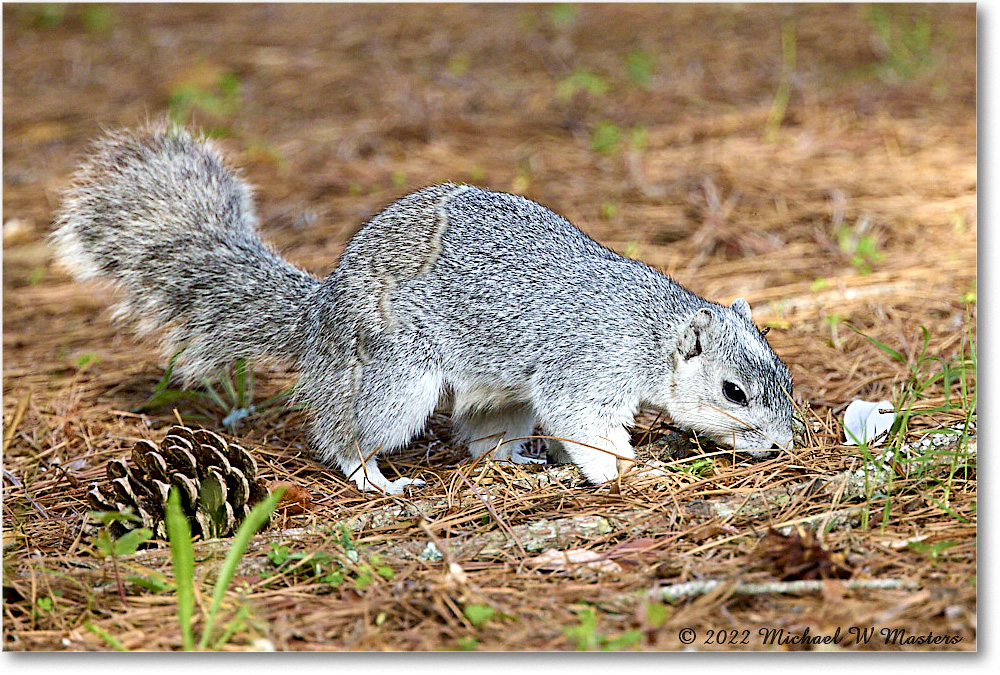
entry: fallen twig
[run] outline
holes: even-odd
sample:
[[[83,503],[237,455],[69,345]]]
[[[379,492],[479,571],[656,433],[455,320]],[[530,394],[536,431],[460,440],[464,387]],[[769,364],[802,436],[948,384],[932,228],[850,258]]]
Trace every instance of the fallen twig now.
[[[759,595],[809,593],[820,592],[826,583],[842,584],[846,590],[892,590],[901,589],[912,590],[918,588],[919,584],[914,581],[903,579],[856,579],[847,581],[827,580],[803,580],[754,583],[737,583],[731,590],[732,594],[745,595]],[[727,580],[708,579],[669,585],[656,588],[649,594],[655,599],[671,602],[707,594],[731,582]]]

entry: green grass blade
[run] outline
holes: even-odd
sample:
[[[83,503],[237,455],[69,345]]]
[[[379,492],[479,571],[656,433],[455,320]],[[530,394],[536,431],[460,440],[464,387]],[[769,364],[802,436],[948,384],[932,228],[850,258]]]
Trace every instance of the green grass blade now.
[[[238,393],[228,366],[218,371],[218,383],[222,386],[225,393],[231,403],[232,407],[242,407],[240,404],[240,397]],[[226,406],[222,406],[227,410]]]
[[[280,488],[252,509],[233,538],[231,547],[224,561],[214,588],[212,601],[204,631],[201,637],[200,646],[205,647],[208,643],[219,610],[229,585],[237,570],[237,566],[254,534],[266,521],[275,508],[284,490]]]
[[[181,400],[202,398],[204,396],[200,392],[178,389],[166,389],[152,394],[140,407],[140,410],[146,411],[169,405]]]
[[[245,408],[249,407],[253,400],[253,371],[245,358],[236,359],[234,366],[235,376],[235,386],[237,397],[237,408]]]
[[[194,641],[192,623],[194,611],[194,555],[189,522],[182,509],[180,502],[180,496],[176,488],[170,488],[166,513],[166,523],[177,594],[178,616],[185,651],[193,651]]]
[[[172,377],[175,366],[178,359],[184,351],[183,348],[171,356],[169,360],[166,368],[162,377],[154,388],[154,395],[166,390]]]
[[[126,647],[116,638],[97,626],[89,622],[83,624],[86,629],[99,637],[115,650],[123,652],[129,652],[130,650]]]
[[[249,607],[244,605],[239,608],[234,619],[227,623],[222,635],[213,645],[213,650],[217,651],[222,649],[230,640],[237,630],[240,630],[246,627],[246,619],[249,614]]]
[[[950,507],[934,498],[929,495],[925,495],[926,498],[952,517],[964,524],[969,524],[969,520],[965,518],[956,512]]]
[[[295,390],[294,386],[287,388],[264,400],[264,401],[257,405],[257,410],[265,410],[275,404],[284,402],[291,397]],[[295,409],[295,407],[290,405],[289,409]]]
[[[906,363],[906,359],[900,352],[865,334],[848,322],[844,322],[850,329],[872,343],[895,360],[901,363]]]
[[[919,363],[923,362],[929,344],[930,336],[930,332],[925,326],[921,325],[919,327],[922,333],[922,345],[920,353],[917,362]]]
[[[200,392],[196,392],[185,389],[179,389],[169,388],[177,360],[186,349],[182,348],[171,356],[162,377],[155,386],[151,395],[138,409],[143,410],[148,410],[163,406],[187,398],[196,398],[201,396]]]
[[[234,364],[234,373],[236,396],[236,406],[241,408],[246,406],[245,398],[246,390],[246,360],[241,358],[236,360]]]
[[[223,410],[229,410],[230,408],[226,401],[220,396],[207,378],[202,378],[202,384],[205,388],[208,396],[213,401]]]

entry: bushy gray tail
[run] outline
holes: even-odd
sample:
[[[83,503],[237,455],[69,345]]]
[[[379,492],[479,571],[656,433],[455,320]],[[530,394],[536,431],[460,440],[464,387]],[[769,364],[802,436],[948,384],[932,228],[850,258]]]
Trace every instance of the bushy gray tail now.
[[[52,239],[60,259],[72,269],[77,279],[102,278],[123,287],[125,297],[116,309],[116,316],[133,320],[140,335],[163,329],[163,346],[169,356],[184,347],[177,370],[188,379],[205,374],[236,359],[269,356],[294,359],[302,353],[309,335],[302,324],[308,302],[320,282],[281,258],[258,238],[251,190],[227,165],[211,143],[196,139],[181,128],[160,124],[133,132],[112,132],[97,142],[67,191]]]

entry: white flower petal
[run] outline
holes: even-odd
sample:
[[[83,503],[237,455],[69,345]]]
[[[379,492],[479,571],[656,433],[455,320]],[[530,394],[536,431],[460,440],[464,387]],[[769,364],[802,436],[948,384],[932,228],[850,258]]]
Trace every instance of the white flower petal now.
[[[849,405],[845,412],[843,423],[845,434],[845,445],[856,445],[860,442],[864,442],[865,436],[865,421],[873,409],[875,404],[871,402],[862,400],[854,400]]]
[[[861,443],[866,443],[873,448],[884,442],[886,432],[888,432],[895,420],[895,413],[892,409],[892,403],[886,399],[875,403],[862,400],[855,400],[848,406],[844,416],[845,445],[857,445]]]
[[[869,439],[869,445],[874,447],[882,444],[893,424],[896,416],[891,402],[887,400],[882,400],[877,404],[875,409],[870,413],[866,420],[866,438]]]

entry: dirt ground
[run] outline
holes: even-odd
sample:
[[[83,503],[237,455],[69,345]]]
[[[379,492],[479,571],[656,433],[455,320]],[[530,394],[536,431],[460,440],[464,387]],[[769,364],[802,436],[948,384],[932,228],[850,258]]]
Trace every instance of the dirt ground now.
[[[382,461],[387,476],[420,474],[429,485],[402,498],[366,496],[309,457],[302,412],[263,403],[295,380],[284,365],[258,364],[255,397],[259,406],[234,435],[255,453],[264,479],[287,481],[312,496],[303,514],[285,507],[251,543],[222,607],[220,649],[339,650],[680,650],[975,650],[977,645],[976,334],[977,166],[975,6],[767,5],[3,5],[3,621],[5,650],[178,650],[182,645],[169,551],[163,542],[111,560],[98,554],[85,490],[140,439],[158,441],[176,420],[225,433],[223,408],[190,399],[151,408],[146,405],[164,374],[165,360],[111,321],[107,292],[71,281],[44,240],[72,170],[100,130],[171,115],[211,133],[257,189],[262,233],[290,260],[319,276],[329,272],[352,232],[391,200],[421,186],[449,179],[522,194],[562,213],[599,242],[663,270],[699,294],[721,302],[746,297],[774,349],[789,365],[806,432],[794,451],[765,462],[726,452],[675,458],[665,479],[636,477],[616,486],[585,486],[572,467],[528,469],[470,461],[452,441],[445,415],[409,451]],[[853,399],[890,400],[906,417],[889,447],[934,439],[941,451],[895,451],[882,462],[841,441],[843,409]],[[199,632],[229,539],[195,542]]]

